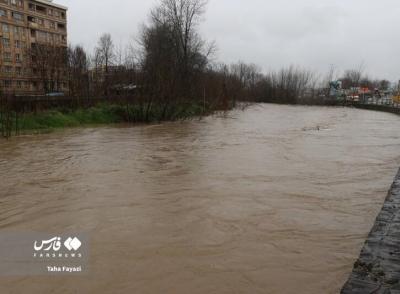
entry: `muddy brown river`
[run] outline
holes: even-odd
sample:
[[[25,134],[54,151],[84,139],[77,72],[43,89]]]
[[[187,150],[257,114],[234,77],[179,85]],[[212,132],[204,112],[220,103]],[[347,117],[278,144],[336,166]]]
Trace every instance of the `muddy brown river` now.
[[[132,127],[104,127],[73,129],[41,135],[15,137],[8,141],[0,140],[0,231],[29,231],[54,233],[73,232],[87,232],[90,236],[90,271],[86,276],[70,277],[0,277],[0,293],[55,293],[224,294],[290,293],[319,294],[338,293],[348,276],[385,197],[400,164],[400,118],[393,114],[342,108],[302,107],[271,105],[254,105],[243,111],[233,111],[199,120]]]

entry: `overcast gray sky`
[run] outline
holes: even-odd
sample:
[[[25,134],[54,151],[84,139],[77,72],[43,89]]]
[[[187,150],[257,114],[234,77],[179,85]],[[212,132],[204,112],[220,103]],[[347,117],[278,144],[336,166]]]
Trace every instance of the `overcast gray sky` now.
[[[333,65],[339,70],[357,67],[362,63],[371,78],[377,77],[389,79],[393,81],[400,79],[400,0],[245,0],[210,0],[207,9],[201,29],[205,38],[216,41],[218,49],[217,56],[218,60],[229,63],[239,60],[257,64],[265,71],[278,69],[283,66],[295,65],[325,73]],[[74,44],[80,44],[89,49],[94,47],[99,36],[105,32],[111,33],[116,44],[125,44],[137,35],[139,26],[147,20],[148,12],[158,1],[153,0],[54,0],[58,3],[69,7],[69,41]]]

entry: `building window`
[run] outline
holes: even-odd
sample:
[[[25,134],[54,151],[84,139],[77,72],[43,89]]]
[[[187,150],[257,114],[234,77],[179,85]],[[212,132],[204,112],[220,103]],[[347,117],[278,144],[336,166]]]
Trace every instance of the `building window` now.
[[[15,26],[13,27],[14,31],[14,38],[16,34],[19,34],[19,27]]]
[[[7,17],[7,11],[3,9],[0,9],[0,17]]]
[[[17,53],[16,52],[15,57],[16,62],[18,62],[18,63],[22,61],[21,54]]]
[[[44,25],[44,20],[40,18],[29,16],[28,17],[28,22],[36,23],[42,26]]]
[[[21,7],[23,7],[23,1],[21,0],[11,0],[11,4],[14,6]]]
[[[21,81],[16,81],[16,84],[17,88],[21,89],[22,88],[23,82]]]
[[[4,61],[11,61],[11,53],[9,52],[5,52],[4,51],[3,56]]]
[[[12,73],[12,68],[13,70],[12,66],[4,66],[3,69],[4,73],[8,74]]]
[[[22,68],[20,67],[16,67],[15,70],[16,75],[21,76],[22,74]]]
[[[47,40],[49,43],[53,43],[54,41],[53,34],[49,33],[47,33]]]
[[[38,31],[37,34],[37,39],[41,41],[46,41],[47,39],[47,34],[46,32]]]
[[[58,30],[65,31],[66,28],[64,24],[58,23],[57,26]]]
[[[4,87],[7,88],[11,88],[12,86],[12,81],[10,80],[5,80],[4,83]]]
[[[38,5],[36,5],[36,10],[38,13],[47,14],[47,9],[45,7]]]
[[[8,48],[10,47],[10,39],[6,38],[4,38],[2,39],[3,47]]]
[[[3,33],[8,33],[9,31],[9,25],[5,24],[4,25],[3,23],[2,28]]]
[[[12,11],[12,16],[15,20],[19,21],[23,21],[24,19],[23,15],[21,13],[13,12]]]

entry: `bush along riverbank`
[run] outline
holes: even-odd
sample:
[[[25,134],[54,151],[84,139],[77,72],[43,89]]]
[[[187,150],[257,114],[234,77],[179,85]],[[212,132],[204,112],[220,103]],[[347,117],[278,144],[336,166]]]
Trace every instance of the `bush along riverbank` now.
[[[212,108],[208,105],[200,105],[196,103],[185,103],[170,105],[161,105],[157,104],[151,105],[125,105],[117,104],[103,103],[98,105],[85,108],[54,108],[38,112],[20,113],[11,111],[9,112],[0,112],[0,128],[2,137],[8,137],[21,134],[46,132],[55,129],[77,127],[88,125],[98,125],[128,123],[150,123],[168,121],[183,120],[212,113]]]

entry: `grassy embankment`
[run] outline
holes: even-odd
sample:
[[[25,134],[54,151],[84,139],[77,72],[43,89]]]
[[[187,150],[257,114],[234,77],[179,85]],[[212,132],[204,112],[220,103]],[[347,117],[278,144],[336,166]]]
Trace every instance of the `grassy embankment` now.
[[[149,108],[132,105],[101,104],[96,106],[88,108],[73,109],[56,109],[33,113],[18,114],[18,120],[12,119],[12,130],[24,133],[49,131],[55,129],[76,127],[90,125],[97,125],[140,122],[147,123],[185,119],[210,113],[210,109],[204,109],[203,105],[193,104],[175,105],[166,109],[163,107],[155,105]]]

